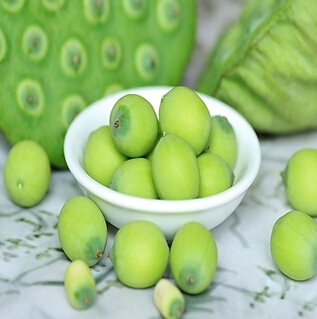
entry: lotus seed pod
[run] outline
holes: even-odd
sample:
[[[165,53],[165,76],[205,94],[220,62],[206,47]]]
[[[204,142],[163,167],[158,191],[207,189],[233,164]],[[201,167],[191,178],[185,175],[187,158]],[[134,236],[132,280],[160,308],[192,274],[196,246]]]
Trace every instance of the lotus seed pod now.
[[[153,1],[117,0],[84,0],[80,1],[62,0],[22,0],[8,1],[0,1],[0,72],[1,76],[0,95],[0,127],[11,144],[26,139],[34,140],[43,146],[53,166],[62,168],[66,168],[63,150],[64,137],[71,122],[81,110],[106,94],[133,87],[159,85],[176,86],[180,81],[194,47],[197,15],[196,0]]]
[[[246,1],[240,17],[220,38],[210,53],[209,58],[198,81],[197,90],[211,95],[229,104],[242,114],[258,132],[277,134],[296,132],[313,128],[317,128],[317,88],[317,55],[313,53],[317,45],[316,19],[317,13],[316,0],[270,0],[252,1]]]

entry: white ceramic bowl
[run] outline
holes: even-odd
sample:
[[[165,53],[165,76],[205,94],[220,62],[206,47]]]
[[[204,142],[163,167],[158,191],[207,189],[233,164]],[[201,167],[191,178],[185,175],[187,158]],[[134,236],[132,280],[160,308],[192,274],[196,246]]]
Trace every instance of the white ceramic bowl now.
[[[139,198],[119,193],[100,184],[91,178],[84,170],[83,159],[85,146],[90,133],[102,125],[107,125],[112,107],[119,98],[128,93],[135,93],[145,97],[158,112],[161,97],[171,89],[171,87],[142,87],[119,92],[106,97],[94,103],[79,114],[71,124],[65,138],[64,149],[66,161],[69,169],[83,190],[84,194],[90,198],[99,206],[108,222],[119,228],[129,221],[138,220],[147,220],[153,222],[159,226],[168,240],[173,238],[177,230],[184,224],[190,221],[200,222],[210,230],[224,221],[238,206],[256,177],[259,169],[261,158],[259,143],[258,139],[254,131],[247,121],[235,110],[223,103],[209,96],[198,93],[208,107],[211,115],[222,115],[226,116],[236,132],[238,144],[238,154],[236,164],[234,169],[235,177],[234,185],[229,189],[219,194],[204,198],[187,200],[159,200]]]

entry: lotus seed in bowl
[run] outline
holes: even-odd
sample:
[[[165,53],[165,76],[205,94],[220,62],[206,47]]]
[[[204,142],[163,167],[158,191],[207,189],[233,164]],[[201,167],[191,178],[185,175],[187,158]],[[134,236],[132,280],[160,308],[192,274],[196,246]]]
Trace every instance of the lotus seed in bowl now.
[[[261,158],[260,148],[258,139],[252,127],[238,112],[222,102],[204,94],[197,93],[205,103],[211,115],[221,115],[226,117],[232,126],[236,134],[238,150],[236,162],[233,169],[235,177],[234,184],[228,189],[222,192],[208,197],[183,200],[169,200],[141,198],[120,193],[98,183],[87,174],[84,168],[84,152],[90,133],[104,125],[108,125],[111,110],[117,100],[127,94],[134,93],[142,96],[152,104],[157,114],[162,96],[172,89],[171,87],[157,86],[159,87],[145,87],[131,89],[115,93],[97,101],[81,112],[74,120],[70,126],[65,138],[64,148],[65,158],[69,169],[87,197],[91,198],[101,209],[107,221],[119,229],[126,223],[135,220],[147,220],[153,222],[159,226],[168,240],[172,239],[179,228],[184,224],[190,221],[196,221],[201,223],[210,230],[217,226],[229,217],[239,205],[256,177],[259,170]]]

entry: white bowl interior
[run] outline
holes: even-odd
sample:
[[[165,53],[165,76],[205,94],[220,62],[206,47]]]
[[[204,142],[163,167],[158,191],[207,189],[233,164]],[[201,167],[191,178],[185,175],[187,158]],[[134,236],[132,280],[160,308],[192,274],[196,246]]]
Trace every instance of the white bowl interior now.
[[[198,93],[205,103],[209,110],[211,115],[222,115],[227,117],[235,131],[238,143],[238,157],[234,168],[235,178],[234,185],[229,189],[219,194],[204,198],[188,200],[180,200],[174,201],[145,199],[122,194],[112,190],[96,182],[85,172],[83,162],[84,150],[90,133],[103,125],[108,125],[111,110],[116,101],[125,94],[134,93],[141,95],[149,101],[157,113],[162,96],[169,91],[172,87],[142,87],[119,92],[97,101],[80,113],[72,123],[67,132],[64,145],[65,158],[69,169],[82,188],[85,195],[95,201],[102,211],[107,221],[119,228],[127,222],[136,219],[144,219],[154,222],[161,228],[167,239],[171,239],[179,227],[185,223],[194,220],[202,223],[209,229],[214,228],[226,219],[238,206],[258,173],[261,158],[258,138],[249,123],[235,110],[218,100],[206,95]]]

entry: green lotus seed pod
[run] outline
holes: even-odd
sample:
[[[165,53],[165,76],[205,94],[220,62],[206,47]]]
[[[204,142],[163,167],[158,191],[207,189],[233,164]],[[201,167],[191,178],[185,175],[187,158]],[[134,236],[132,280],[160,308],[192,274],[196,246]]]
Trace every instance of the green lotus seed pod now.
[[[175,86],[180,82],[194,47],[197,21],[197,7],[196,0],[155,1],[143,0],[84,0],[80,1],[58,0],[0,0],[0,72],[1,76],[0,91],[0,129],[12,145],[22,140],[33,140],[42,145],[54,167],[67,168],[63,152],[64,138],[68,128],[75,115],[85,107],[108,94],[133,87],[156,85],[164,85]],[[68,98],[76,96],[81,98],[69,101]]]
[[[169,249],[165,238],[160,228],[151,222],[139,220],[130,222],[121,227],[115,236],[114,243],[109,253],[109,257],[113,264],[118,279],[124,284],[133,288],[146,288],[155,285],[163,275],[167,266],[169,255]]]
[[[103,255],[106,246],[108,234],[107,227],[104,217],[98,206],[93,201],[86,197],[82,196],[75,196],[67,201],[61,209],[58,221],[58,235],[62,248],[67,256],[72,261],[79,259],[85,261],[89,267],[97,263]]]
[[[293,154],[288,161],[285,169],[282,174],[283,182],[288,200],[294,209],[302,211],[312,216],[317,216],[317,149],[301,149]]]
[[[65,274],[64,284],[68,300],[72,307],[78,310],[83,310],[89,308],[93,303],[95,299],[96,291],[96,285],[95,280],[88,265],[84,261],[80,260],[76,260],[71,262],[67,268]]]
[[[270,248],[273,260],[280,271],[292,279],[300,281],[309,279],[317,273],[317,224],[310,216],[305,213],[299,211],[293,210],[280,217],[275,223],[272,230],[270,241]]]
[[[274,134],[283,134],[301,131],[317,127],[317,92],[316,88],[317,78],[317,55],[313,53],[317,45],[316,19],[317,13],[316,0],[269,0],[253,1],[246,1],[239,18],[230,28],[225,30],[211,51],[210,56],[198,80],[197,90],[211,95],[227,103],[242,114],[258,132]]]
[[[170,251],[170,265],[172,274],[175,281],[179,288],[185,292],[191,294],[198,294],[204,291],[211,283],[217,268],[218,256],[216,244],[212,235],[202,224],[195,222],[189,222],[181,227],[177,232],[173,240]]]
[[[4,185],[9,196],[13,202],[22,207],[30,207],[39,203],[44,197],[48,190],[51,176],[51,169],[49,159],[43,148],[37,143],[33,141],[25,140],[14,145],[9,152],[4,166],[3,173]]]

